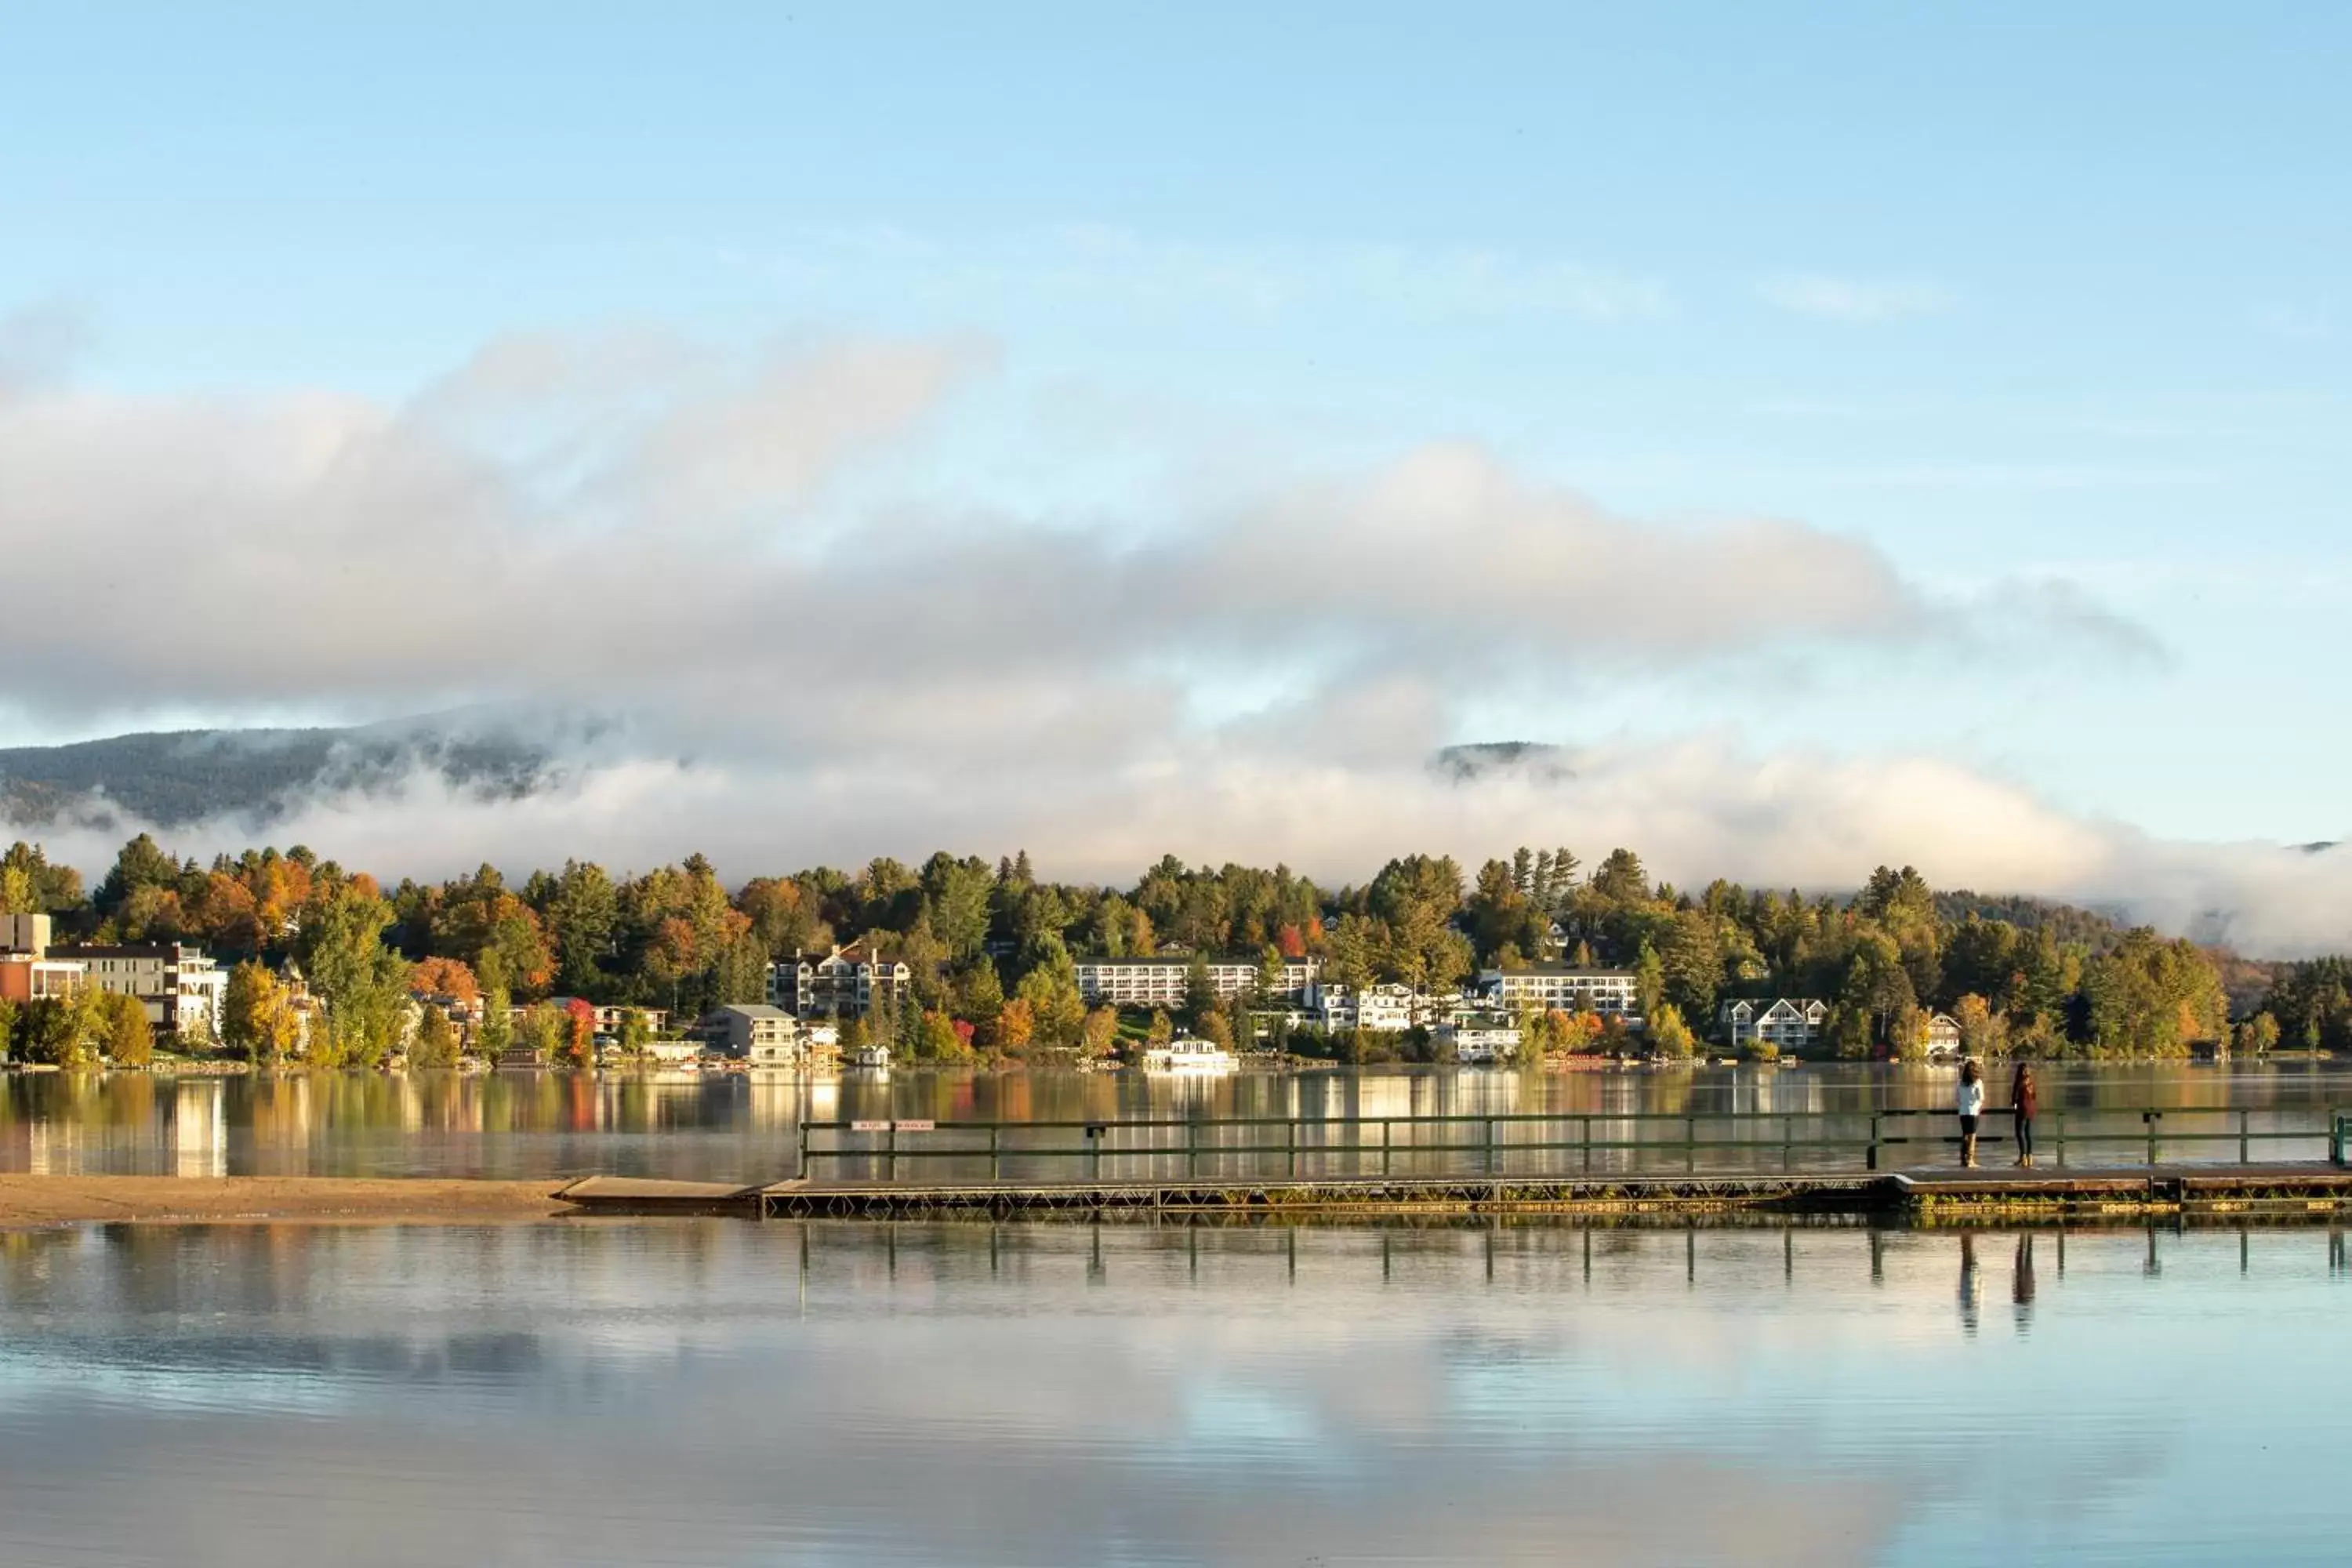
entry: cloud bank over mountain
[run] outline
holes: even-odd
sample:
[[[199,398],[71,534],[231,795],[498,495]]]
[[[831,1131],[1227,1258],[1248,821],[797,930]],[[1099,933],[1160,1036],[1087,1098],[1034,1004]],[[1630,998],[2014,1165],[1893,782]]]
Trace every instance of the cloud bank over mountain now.
[[[48,368],[0,383],[0,531],[19,580],[61,590],[20,595],[0,629],[20,723],[92,733],[185,713],[382,718],[479,704],[499,714],[596,714],[591,732],[557,725],[525,787],[487,791],[429,758],[287,793],[268,832],[394,875],[591,856],[628,867],[703,848],[731,875],[952,847],[987,852],[1025,844],[1055,874],[1124,879],[1159,855],[1276,861],[1340,882],[1413,847],[1480,857],[1522,842],[1636,846],[1664,875],[1843,888],[1880,861],[1914,861],[1940,883],[2126,900],[2179,929],[2221,921],[2247,946],[2285,952],[2352,938],[2352,881],[2335,856],[2166,844],[2059,811],[2021,786],[1929,755],[1839,755],[1719,730],[1671,739],[1528,732],[1569,746],[1542,768],[1498,765],[1459,779],[1429,761],[1501,713],[1558,714],[1597,688],[1686,683],[1840,662],[1940,669],[1986,658],[2160,662],[2162,646],[2063,582],[1956,594],[1914,582],[1867,542],[1769,517],[1664,522],[1622,517],[1468,445],[1434,443],[1357,472],[1292,475],[1217,503],[1150,498],[1126,515],[938,498],[937,427],[999,380],[993,345],[953,340],[807,339],[732,354],[651,334],[502,340],[398,405],[323,390],[253,397],[101,393]],[[84,865],[102,860],[136,814],[71,808],[44,830]],[[183,853],[251,842],[253,814],[230,810],[163,834]]]

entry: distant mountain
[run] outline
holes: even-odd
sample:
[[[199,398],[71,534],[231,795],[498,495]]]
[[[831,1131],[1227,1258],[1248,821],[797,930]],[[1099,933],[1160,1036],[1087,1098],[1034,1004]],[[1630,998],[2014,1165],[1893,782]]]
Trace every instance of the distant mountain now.
[[[126,817],[168,828],[225,816],[264,829],[308,799],[323,795],[391,793],[422,773],[488,798],[521,798],[551,783],[556,765],[552,737],[478,716],[454,715],[352,728],[215,730],[137,733],[64,745],[0,749],[0,817],[12,828],[45,828],[66,824],[108,827]]]
[[[1494,742],[1460,744],[1444,747],[1431,759],[1430,769],[1436,775],[1454,784],[1466,784],[1515,773],[1526,774],[1546,784],[1573,780],[1575,773],[1567,764],[1568,751],[1559,745],[1523,742]]]
[[[2004,921],[2025,931],[2050,930],[2060,943],[2078,942],[2095,952],[2106,952],[2119,943],[2132,921],[2121,906],[2084,907],[2026,895],[1984,894],[1964,889],[1935,894],[1935,903],[1939,919],[1956,923],[1972,914],[1982,920]]]

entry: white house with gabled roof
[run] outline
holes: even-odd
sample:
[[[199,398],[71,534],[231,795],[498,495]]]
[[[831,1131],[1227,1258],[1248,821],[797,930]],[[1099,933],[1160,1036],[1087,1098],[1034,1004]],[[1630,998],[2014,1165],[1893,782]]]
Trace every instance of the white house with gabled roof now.
[[[1727,1042],[1735,1047],[1768,1044],[1783,1052],[1802,1051],[1817,1043],[1827,1023],[1828,1006],[1817,998],[1738,998],[1720,1005],[1717,1022]]]

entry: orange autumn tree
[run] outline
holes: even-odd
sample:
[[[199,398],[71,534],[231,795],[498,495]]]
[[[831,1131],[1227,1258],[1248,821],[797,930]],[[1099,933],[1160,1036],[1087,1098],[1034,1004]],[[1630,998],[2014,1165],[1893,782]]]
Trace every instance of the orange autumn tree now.
[[[310,868],[304,860],[269,849],[262,852],[245,871],[243,880],[252,898],[263,943],[275,944],[289,938],[295,914],[310,900],[313,891]]]
[[[184,910],[188,927],[216,951],[251,954],[258,952],[264,942],[264,933],[257,902],[248,886],[228,872],[216,870],[207,875],[193,903]]]
[[[416,963],[411,970],[410,989],[412,994],[421,995],[445,995],[469,1005],[480,1000],[481,991],[479,982],[470,966],[457,959],[436,955]]]
[[[557,1054],[565,1065],[579,1068],[591,1067],[594,1060],[595,1008],[583,999],[572,998],[564,1005],[564,1028]]]
[[[1034,1032],[1034,1021],[1030,1003],[1016,999],[1005,1003],[1000,1010],[995,1022],[993,1043],[998,1049],[1017,1054],[1028,1046]]]

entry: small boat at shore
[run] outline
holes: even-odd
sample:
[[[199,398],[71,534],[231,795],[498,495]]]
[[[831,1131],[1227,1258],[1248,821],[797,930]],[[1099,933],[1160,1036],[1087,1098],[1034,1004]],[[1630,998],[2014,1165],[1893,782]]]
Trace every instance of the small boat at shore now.
[[[887,1072],[891,1065],[891,1054],[888,1047],[881,1045],[870,1045],[858,1049],[854,1064],[856,1070]]]
[[[1205,1075],[1229,1073],[1238,1066],[1238,1057],[1209,1040],[1182,1036],[1161,1045],[1150,1047],[1143,1053],[1141,1064],[1145,1071],[1177,1074]]]

